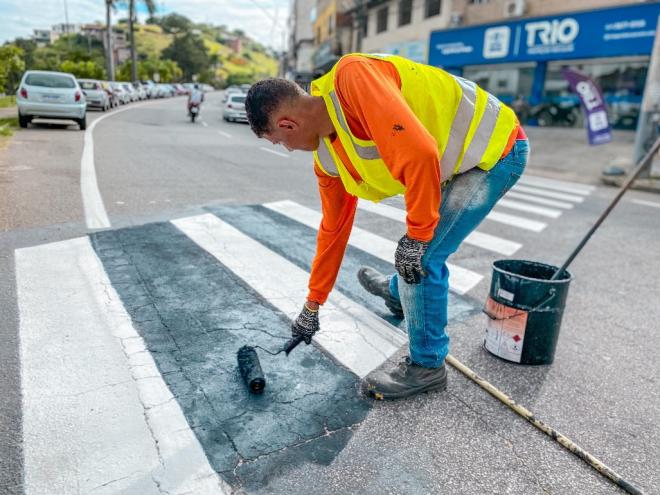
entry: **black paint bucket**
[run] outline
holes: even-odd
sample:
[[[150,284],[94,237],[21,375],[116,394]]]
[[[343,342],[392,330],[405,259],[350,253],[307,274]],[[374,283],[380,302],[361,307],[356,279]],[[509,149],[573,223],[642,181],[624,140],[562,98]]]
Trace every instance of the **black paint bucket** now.
[[[517,363],[535,365],[553,363],[554,356],[569,286],[572,276],[568,271],[564,271],[556,280],[550,280],[559,268],[546,264],[523,260],[499,260],[493,263],[493,271],[489,297],[484,311],[488,316],[484,347],[493,354],[503,359]]]

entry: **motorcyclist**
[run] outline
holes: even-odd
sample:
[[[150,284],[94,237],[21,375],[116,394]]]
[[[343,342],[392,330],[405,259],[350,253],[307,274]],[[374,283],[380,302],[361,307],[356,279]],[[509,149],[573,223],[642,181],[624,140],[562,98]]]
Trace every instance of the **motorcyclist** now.
[[[200,87],[199,83],[195,83],[188,96],[188,111],[190,111],[193,105],[201,107],[201,104],[204,100],[204,94]]]

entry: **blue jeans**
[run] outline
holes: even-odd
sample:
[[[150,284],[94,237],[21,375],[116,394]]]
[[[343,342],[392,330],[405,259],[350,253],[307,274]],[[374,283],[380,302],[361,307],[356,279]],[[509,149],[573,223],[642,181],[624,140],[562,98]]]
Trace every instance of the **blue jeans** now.
[[[410,358],[420,366],[432,368],[441,366],[449,350],[449,338],[446,333],[449,280],[449,273],[446,263],[447,258],[456,251],[464,239],[481,223],[497,202],[520,178],[528,161],[529,145],[527,140],[517,140],[510,152],[488,171],[475,168],[452,179],[443,187],[439,221],[430,244],[423,258],[422,263],[427,274],[419,284],[408,284],[396,274],[390,279],[390,292],[401,301],[408,329]]]

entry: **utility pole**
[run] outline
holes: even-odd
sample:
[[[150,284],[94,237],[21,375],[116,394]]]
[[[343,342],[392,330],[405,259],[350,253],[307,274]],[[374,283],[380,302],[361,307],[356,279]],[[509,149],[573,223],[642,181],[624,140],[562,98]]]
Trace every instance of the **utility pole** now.
[[[64,32],[67,38],[67,41],[68,49],[71,50],[71,42],[69,30],[69,24],[68,9],[67,0],[64,0],[65,19]]]
[[[644,93],[639,115],[634,148],[633,164],[638,163],[652,145],[655,139],[653,138],[655,130],[660,126],[660,16],[659,16],[654,43],[649,64],[646,80]],[[650,166],[646,167],[645,171],[640,174],[640,177],[647,178],[651,176],[654,162]],[[657,140],[657,133],[655,137]]]
[[[107,64],[108,78],[110,81],[114,81],[114,67],[112,39],[111,11],[113,0],[105,0],[106,4],[106,51],[107,49],[106,58]]]
[[[129,32],[131,36],[131,82],[137,81],[137,58],[135,38],[134,23],[135,0],[129,0],[129,16],[128,20],[129,26]]]

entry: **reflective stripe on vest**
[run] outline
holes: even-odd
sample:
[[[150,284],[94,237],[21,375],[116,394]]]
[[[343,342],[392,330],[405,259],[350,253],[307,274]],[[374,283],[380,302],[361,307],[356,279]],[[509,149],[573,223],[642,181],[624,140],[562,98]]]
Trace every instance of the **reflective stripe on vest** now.
[[[327,175],[336,177],[339,176],[339,173],[332,157],[328,148],[328,143],[326,143],[326,138],[320,139],[319,146],[317,150],[314,153],[317,159],[319,165],[323,172]]]

